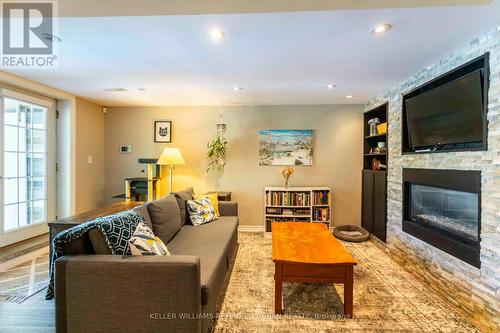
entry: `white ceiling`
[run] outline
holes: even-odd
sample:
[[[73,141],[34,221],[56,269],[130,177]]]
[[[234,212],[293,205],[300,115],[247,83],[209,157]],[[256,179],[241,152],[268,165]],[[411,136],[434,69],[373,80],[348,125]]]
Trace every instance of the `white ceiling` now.
[[[61,89],[108,106],[119,105],[213,105],[221,103],[273,105],[280,104],[311,104],[362,103],[458,48],[464,46],[474,38],[500,24],[500,5],[498,0],[487,5],[425,8],[385,9],[249,14],[155,16],[103,17],[72,17],[59,19],[58,68],[46,70],[6,70],[11,73]],[[390,32],[376,37],[370,33],[370,28],[381,21],[395,26]],[[227,35],[223,41],[216,43],[208,38],[207,31],[213,27],[221,27]],[[128,92],[107,92],[103,89],[125,87]],[[325,89],[328,82],[338,85],[333,91]],[[238,92],[233,91],[233,85],[244,89]],[[354,99],[346,100],[345,95],[354,95]]]

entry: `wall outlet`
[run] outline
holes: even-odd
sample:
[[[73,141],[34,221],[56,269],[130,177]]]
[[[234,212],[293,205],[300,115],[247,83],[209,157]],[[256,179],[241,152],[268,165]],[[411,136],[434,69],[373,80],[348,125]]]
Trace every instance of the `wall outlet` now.
[[[93,164],[93,156],[88,156],[88,164],[91,165]]]

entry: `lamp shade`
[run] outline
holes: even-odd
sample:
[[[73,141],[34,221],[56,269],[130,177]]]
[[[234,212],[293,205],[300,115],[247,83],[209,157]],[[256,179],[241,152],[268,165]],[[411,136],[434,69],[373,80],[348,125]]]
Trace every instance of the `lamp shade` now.
[[[180,165],[185,164],[184,158],[183,157],[179,149],[177,148],[164,148],[163,152],[162,153],[157,162],[158,165]]]

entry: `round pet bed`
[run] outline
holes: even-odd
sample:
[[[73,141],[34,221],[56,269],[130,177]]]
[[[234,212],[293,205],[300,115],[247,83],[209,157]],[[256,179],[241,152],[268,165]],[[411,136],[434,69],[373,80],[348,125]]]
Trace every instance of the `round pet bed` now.
[[[369,236],[370,236],[369,232],[362,228],[357,226],[348,225],[341,226],[335,227],[333,233],[335,237],[341,240],[351,242],[362,242],[368,240]]]

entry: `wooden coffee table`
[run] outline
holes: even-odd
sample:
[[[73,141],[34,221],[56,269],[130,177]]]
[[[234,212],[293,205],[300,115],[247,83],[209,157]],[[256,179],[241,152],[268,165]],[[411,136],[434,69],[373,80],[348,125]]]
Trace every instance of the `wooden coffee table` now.
[[[353,266],[357,264],[354,258],[346,251],[342,245],[330,232],[324,224],[307,222],[274,222],[272,226],[272,258],[275,263],[275,313],[280,315],[283,311],[282,298],[282,282],[309,282],[344,283],[344,314],[346,318],[352,318],[353,312]]]

